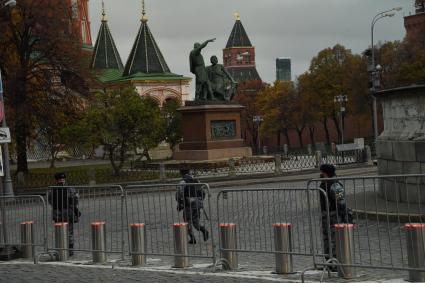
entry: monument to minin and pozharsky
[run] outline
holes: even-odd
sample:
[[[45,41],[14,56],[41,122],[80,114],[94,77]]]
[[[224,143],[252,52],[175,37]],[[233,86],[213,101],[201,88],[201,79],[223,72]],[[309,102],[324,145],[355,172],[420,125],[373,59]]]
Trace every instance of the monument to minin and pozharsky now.
[[[252,155],[252,151],[250,147],[245,146],[245,143],[241,136],[241,113],[244,107],[238,104],[232,102],[238,85],[223,65],[219,64],[216,55],[210,58],[211,66],[206,67],[201,51],[210,43],[216,40],[211,38],[203,43],[195,43],[189,57],[190,63],[190,71],[196,76],[196,92],[194,101],[186,101],[185,106],[178,109],[182,116],[182,127],[183,141],[174,153],[174,159],[179,160],[209,160],[239,157],[247,157]]]

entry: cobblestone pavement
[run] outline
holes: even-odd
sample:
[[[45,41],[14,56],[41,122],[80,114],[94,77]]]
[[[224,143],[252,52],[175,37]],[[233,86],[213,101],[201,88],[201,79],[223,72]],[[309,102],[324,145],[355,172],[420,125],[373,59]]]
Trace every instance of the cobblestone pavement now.
[[[119,252],[124,244],[124,250],[128,252],[128,236],[126,227],[130,223],[145,222],[149,258],[155,259],[149,266],[153,271],[127,269],[130,263],[123,264],[117,269],[105,268],[97,269],[83,265],[60,266],[60,270],[66,274],[64,281],[56,282],[76,282],[68,278],[83,276],[82,282],[131,282],[140,278],[146,278],[147,282],[222,282],[222,276],[226,276],[226,282],[263,282],[282,280],[282,277],[271,276],[270,272],[274,269],[274,257],[271,253],[274,249],[272,223],[288,222],[293,224],[293,251],[301,255],[294,256],[294,270],[299,272],[313,266],[313,261],[310,255],[314,247],[316,254],[322,254],[321,219],[317,192],[310,194],[310,202],[307,201],[306,182],[285,183],[253,185],[230,188],[228,193],[217,198],[219,189],[211,190],[210,202],[206,202],[204,209],[207,215],[202,214],[202,224],[208,227],[215,244],[218,244],[218,234],[217,223],[233,222],[238,224],[238,249],[246,251],[256,251],[256,253],[239,252],[239,262],[242,272],[248,272],[247,278],[232,277],[227,281],[228,274],[213,274],[211,270],[197,269],[184,273],[172,271],[173,256],[157,258],[159,254],[170,255],[174,254],[172,224],[182,221],[182,215],[176,209],[174,187],[162,187],[160,192],[154,191],[148,192],[135,188],[127,196],[127,207],[119,195],[105,193],[102,197],[87,195],[81,197],[80,208],[82,215],[80,222],[75,224],[76,254],[72,259],[85,263],[90,262],[91,253],[87,252],[91,247],[90,223],[94,221],[106,221],[107,251]],[[399,224],[369,220],[357,219],[355,235],[355,261],[359,264],[393,266],[406,266],[405,243],[404,233],[400,229]],[[4,278],[13,279],[14,272],[21,269],[27,278],[22,281],[3,281],[7,282],[30,282],[32,272],[40,273],[41,279],[62,280],[57,274],[59,269],[49,263],[36,266],[17,263],[12,265],[0,265],[1,274],[5,271],[5,277],[0,277],[0,282]],[[211,239],[205,243],[198,232],[198,244],[189,247],[189,254],[198,258],[191,258],[191,263],[211,265],[214,257],[219,258],[217,246],[213,245]],[[393,270],[359,270],[360,277],[351,281],[360,282],[371,282],[381,280],[392,280],[397,283],[400,278],[407,278],[407,273]],[[35,213],[28,204],[26,209],[19,208],[8,210],[7,218],[9,223],[32,220],[37,224],[43,221],[41,214]],[[347,183],[346,188],[348,195],[360,189],[365,192],[376,190],[374,183],[367,180],[358,185]],[[53,226],[48,218],[48,231],[49,247],[53,248],[54,239]],[[267,278],[258,277],[250,278],[249,270],[255,270],[261,274],[268,274]],[[12,237],[19,243],[19,226],[15,225]],[[316,272],[306,277],[314,281],[320,280],[320,274]],[[301,276],[297,273],[291,277],[285,282],[297,282]],[[119,260],[120,254],[109,254],[108,260]],[[123,223],[124,215],[128,215],[128,223]],[[339,278],[332,278],[328,282],[339,282]],[[160,270],[155,270],[157,266],[167,267]],[[95,274],[103,274],[101,279]],[[258,190],[265,187],[271,190]],[[276,192],[275,188],[285,189]],[[237,276],[244,275],[238,271]],[[41,240],[38,234],[37,243]]]
[[[153,283],[157,282],[188,283],[220,283],[224,282],[229,283],[264,283],[275,282],[300,283],[300,274],[295,274],[286,276],[282,275],[277,275],[267,272],[240,271],[231,273],[215,272],[211,269],[197,267],[187,270],[170,269],[169,267],[155,268],[136,268],[116,266],[112,267],[107,265],[99,266],[77,263],[46,263],[35,265],[29,262],[15,261],[16,262],[0,263],[0,282],[15,283],[34,283],[43,282],[72,283],[78,282],[83,283],[109,283],[132,282],[140,282]],[[368,282],[385,283],[397,283],[406,282],[401,279],[396,279],[386,280],[381,278],[372,280],[370,276],[363,274],[354,280],[344,280],[344,282],[349,282],[364,283]],[[319,283],[322,272],[314,271],[307,274],[306,279],[306,283]],[[334,274],[327,282],[340,282],[342,280]]]

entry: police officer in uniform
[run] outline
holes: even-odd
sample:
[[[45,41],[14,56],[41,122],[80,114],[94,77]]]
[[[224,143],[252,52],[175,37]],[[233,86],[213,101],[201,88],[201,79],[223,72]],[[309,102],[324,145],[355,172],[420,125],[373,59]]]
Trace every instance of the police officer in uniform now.
[[[201,215],[201,209],[203,209],[203,202],[205,198],[206,194],[204,190],[197,180],[191,175],[189,169],[181,169],[180,171],[182,178],[180,185],[176,193],[177,209],[179,211],[183,210],[183,219],[188,225],[189,244],[196,244],[196,239],[194,234],[193,227],[198,231],[202,232],[204,241],[207,241],[209,237],[209,233],[205,227],[201,225],[200,221]]]
[[[322,219],[322,229],[325,259],[336,258],[335,231],[335,224],[342,223],[353,223],[352,211],[347,207],[345,199],[345,191],[343,185],[337,180],[323,180],[320,185],[320,188],[325,191],[328,199],[329,211],[329,222],[328,224],[327,211],[327,205],[325,196],[320,193],[320,199]],[[336,178],[336,168],[330,164],[324,164],[320,166],[320,178]],[[337,271],[336,266],[330,266],[331,271]],[[328,225],[330,225],[329,229],[331,238],[329,240]],[[332,248],[332,254],[330,254],[330,248]]]
[[[66,187],[66,177],[65,173],[55,173],[56,186],[52,188],[49,194],[48,199],[53,209],[52,214],[52,218],[55,223],[60,223],[67,222],[68,224],[69,255],[72,256],[74,247],[74,223],[77,223],[81,214],[78,208],[79,197],[78,194],[74,188]]]

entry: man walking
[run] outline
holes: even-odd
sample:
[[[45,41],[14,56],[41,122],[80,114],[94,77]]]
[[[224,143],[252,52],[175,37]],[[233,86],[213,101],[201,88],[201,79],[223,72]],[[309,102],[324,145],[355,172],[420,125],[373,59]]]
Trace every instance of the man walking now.
[[[327,261],[332,258],[336,258],[335,229],[335,224],[342,223],[353,223],[352,211],[347,207],[345,199],[345,191],[343,185],[337,180],[331,178],[336,178],[336,168],[330,164],[324,164],[320,166],[320,178],[324,178],[329,180],[323,180],[320,185],[320,188],[325,191],[328,201],[326,201],[326,197],[322,194],[320,194],[320,199],[322,219],[322,229],[324,249],[325,257]],[[329,224],[328,222],[327,211],[327,207],[329,207]],[[335,266],[331,266],[331,271],[337,271]],[[332,250],[332,255],[330,251],[330,250]],[[329,231],[330,233],[330,239],[329,236]]]
[[[65,187],[66,185],[66,177],[65,173],[55,173],[56,186],[52,188],[49,194],[48,199],[53,209],[52,214],[52,218],[55,223],[61,223],[65,222],[68,223],[68,231],[69,251],[69,255],[72,256],[74,247],[74,223],[77,223],[82,213],[78,210],[78,204],[79,198],[78,194],[74,188]]]
[[[207,241],[209,237],[209,233],[204,226],[201,225],[200,220],[201,215],[200,214],[201,209],[203,209],[203,204],[205,197],[205,191],[199,183],[190,173],[189,169],[181,169],[180,171],[182,178],[180,185],[176,193],[177,209],[179,211],[183,210],[183,217],[184,221],[188,223],[189,244],[196,244],[196,239],[194,234],[193,227],[198,231],[202,232],[204,241]]]

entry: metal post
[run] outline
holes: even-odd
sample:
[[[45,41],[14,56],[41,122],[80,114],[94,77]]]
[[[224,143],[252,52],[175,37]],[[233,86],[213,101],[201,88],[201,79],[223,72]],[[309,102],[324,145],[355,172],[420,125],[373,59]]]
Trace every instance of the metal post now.
[[[159,167],[160,171],[160,180],[166,180],[165,164],[164,163],[160,163]]]
[[[32,259],[34,255],[34,247],[33,226],[34,222],[32,221],[25,221],[27,222],[22,222],[20,223],[21,227],[21,242],[22,246],[21,247],[22,253],[22,257],[26,259]]]
[[[281,163],[282,159],[280,154],[276,154],[278,155],[275,155],[275,173],[277,174],[281,174],[282,172]]]
[[[176,223],[173,225],[174,239],[174,250],[175,254],[174,261],[175,261],[174,266],[176,268],[185,268],[189,267],[188,248],[188,238],[187,240],[188,230],[187,223]]]
[[[320,151],[316,151],[316,157],[315,155],[316,161],[316,168],[320,168],[320,167],[322,164],[322,152]]]
[[[93,222],[92,224],[91,222],[92,242],[92,247],[93,253],[92,251],[93,262],[96,263],[105,263],[107,259],[106,250],[106,235],[105,222]]]
[[[136,223],[134,224],[130,224],[131,240],[131,245],[132,265],[135,266],[144,266],[146,263],[146,235],[145,224],[141,223]]]
[[[55,232],[55,247],[57,250],[58,256],[58,260],[61,261],[67,261],[69,255],[68,251],[69,247],[68,230],[68,225],[67,221],[62,223],[56,223],[54,224]]]
[[[10,173],[9,151],[8,145],[7,143],[3,143],[2,145],[1,143],[3,163],[4,175],[3,197],[4,196],[14,196],[12,181]],[[3,115],[2,124],[1,124],[3,128],[7,128],[6,116],[4,102],[4,100],[2,83],[1,68],[0,71],[0,101],[3,105],[2,104],[3,110]]]
[[[372,165],[373,164],[372,157],[371,149],[369,145],[366,145],[365,148],[366,162],[370,165]]]
[[[230,223],[224,223],[220,225],[220,246],[221,258],[224,262],[223,267],[224,270],[234,270],[238,269],[238,264],[237,245],[236,228],[236,224]]]
[[[287,157],[289,149],[288,146],[288,144],[284,144],[284,151],[285,157]]]
[[[292,251],[292,244],[291,223],[277,223],[272,225],[274,229],[275,252],[276,270],[276,274],[288,274],[293,272],[293,267],[292,254],[290,254]]]
[[[354,237],[353,233],[354,225],[352,224],[335,224],[336,253],[337,259],[340,264],[347,265],[352,265],[354,260]],[[350,266],[341,266],[338,270],[339,276],[346,279],[350,279],[355,277],[355,268]]]
[[[341,143],[343,146],[344,142],[344,123],[343,121],[344,117],[344,113],[343,113],[345,110],[343,106],[342,105],[341,103],[340,115],[341,133]]]
[[[236,176],[235,161],[235,159],[231,158],[230,158],[228,162],[229,164],[229,176],[232,177]]]
[[[424,269],[425,265],[425,242],[424,244],[425,236],[425,224],[421,223],[413,223],[409,224],[405,224],[406,232],[407,249],[408,259],[408,266],[411,268]],[[409,281],[414,282],[425,282],[425,272],[415,271],[409,271]]]

